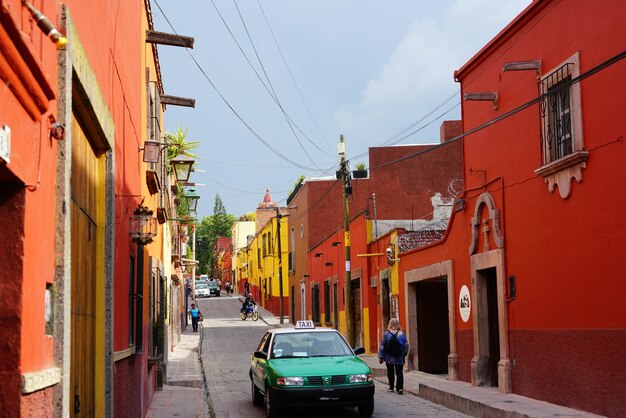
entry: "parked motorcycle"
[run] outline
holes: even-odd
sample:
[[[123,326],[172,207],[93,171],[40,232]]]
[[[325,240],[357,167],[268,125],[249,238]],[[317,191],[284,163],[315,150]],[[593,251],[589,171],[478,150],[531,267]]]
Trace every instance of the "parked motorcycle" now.
[[[251,305],[246,308],[245,312],[241,312],[240,315],[242,320],[246,320],[248,318],[252,318],[253,321],[257,321],[259,319],[259,315],[257,305]]]

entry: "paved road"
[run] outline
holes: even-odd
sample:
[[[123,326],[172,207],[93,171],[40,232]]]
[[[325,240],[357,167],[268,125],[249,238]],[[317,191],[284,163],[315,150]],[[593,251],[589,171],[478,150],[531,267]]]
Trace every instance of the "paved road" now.
[[[261,320],[255,322],[251,320],[242,321],[239,316],[240,302],[234,297],[225,295],[218,298],[199,300],[198,304],[205,318],[203,332],[202,356],[210,399],[212,417],[221,418],[244,418],[265,417],[265,408],[252,406],[251,398],[251,384],[248,375],[250,356],[257,346],[261,338],[269,326]],[[373,417],[465,417],[467,416],[409,394],[400,395],[386,391],[386,385],[376,381],[375,409]],[[311,418],[322,416],[326,418],[358,417],[357,409],[341,408],[332,410],[297,411],[297,416]],[[284,416],[296,416],[288,411]]]

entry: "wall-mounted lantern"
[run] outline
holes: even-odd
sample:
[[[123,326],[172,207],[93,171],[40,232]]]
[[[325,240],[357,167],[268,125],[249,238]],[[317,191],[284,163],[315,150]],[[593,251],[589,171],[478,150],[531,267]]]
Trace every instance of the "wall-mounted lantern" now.
[[[144,153],[143,157],[143,161],[147,163],[158,163],[160,159],[161,152],[169,145],[157,141],[146,140],[144,143],[144,147],[143,149]]]
[[[191,158],[184,154],[180,154],[170,161],[170,163],[172,166],[177,182],[188,182],[192,168],[195,160]]]
[[[197,207],[198,201],[200,197],[195,188],[191,188],[186,190],[185,197],[187,204],[189,212],[194,212],[194,214],[197,210]]]
[[[153,217],[153,211],[147,207],[140,205],[135,210],[132,217],[130,217],[130,235],[133,242],[143,245],[153,242],[153,238],[157,235],[157,221],[156,217]]]

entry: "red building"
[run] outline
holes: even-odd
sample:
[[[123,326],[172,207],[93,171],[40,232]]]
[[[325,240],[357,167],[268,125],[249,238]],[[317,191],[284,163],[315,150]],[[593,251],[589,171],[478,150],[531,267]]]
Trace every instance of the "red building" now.
[[[352,193],[349,199],[351,259],[351,285],[354,310],[354,331],[356,343],[375,352],[380,332],[392,314],[389,309],[382,311],[378,305],[382,299],[390,308],[392,299],[397,311],[398,288],[391,295],[391,276],[380,279],[382,265],[382,275],[389,273],[385,251],[389,238],[382,238],[398,228],[415,229],[440,217],[441,208],[447,218],[453,197],[448,195],[451,185],[456,184],[461,175],[461,143],[445,141],[460,133],[460,125],[456,120],[442,124],[442,141],[438,144],[370,148],[370,163],[369,178],[353,179],[351,183]],[[289,291],[292,315],[291,320],[309,318],[323,325],[333,326],[345,332],[345,251],[343,233],[343,200],[340,181],[329,179],[306,179],[294,192],[288,201],[290,213],[289,220]],[[380,266],[371,264],[369,243],[378,239],[386,240],[380,260]],[[382,296],[380,287],[386,283],[386,296]]]
[[[608,1],[598,4],[582,1],[535,1],[454,75],[461,84],[463,100],[463,158],[465,190],[457,197],[449,227],[443,240],[401,254],[400,275],[402,280],[401,317],[411,341],[410,367],[427,372],[448,372],[448,378],[461,380],[604,415],[622,416],[626,380],[621,372],[626,344],[626,304],[622,303],[626,287],[620,268],[626,256],[626,231],[622,220],[620,192],[626,185],[624,144],[626,121],[621,115],[625,103],[626,33],[623,28],[626,6],[622,1]]]
[[[218,279],[223,283],[225,282],[225,274],[229,279],[231,274],[230,270],[232,263],[229,248],[232,247],[232,241],[230,237],[217,237],[213,250],[213,278]],[[226,267],[227,271],[224,271]]]

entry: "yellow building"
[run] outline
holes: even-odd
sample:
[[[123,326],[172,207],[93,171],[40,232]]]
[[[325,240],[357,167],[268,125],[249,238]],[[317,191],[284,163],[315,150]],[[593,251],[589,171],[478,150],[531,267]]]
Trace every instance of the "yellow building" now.
[[[280,211],[278,207],[272,208],[274,216],[261,226],[248,245],[246,251],[247,263],[245,271],[252,295],[258,304],[276,315],[281,315],[281,281],[282,283],[282,296],[283,315],[288,316],[288,254],[287,241],[288,237],[287,216],[281,214],[276,216]],[[243,273],[243,260],[240,265]],[[245,253],[241,250],[240,254]]]

